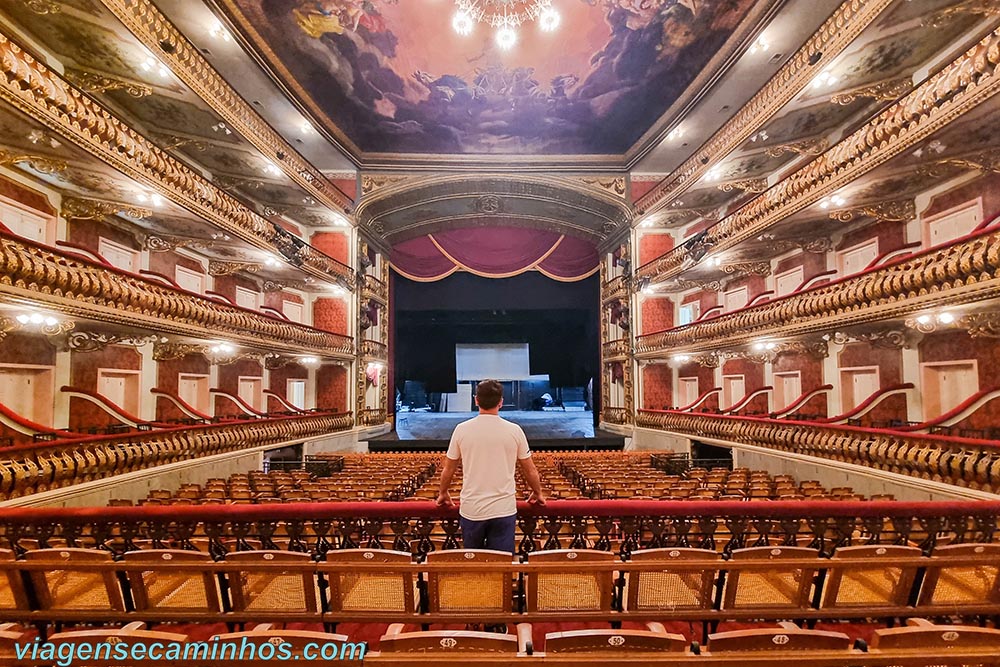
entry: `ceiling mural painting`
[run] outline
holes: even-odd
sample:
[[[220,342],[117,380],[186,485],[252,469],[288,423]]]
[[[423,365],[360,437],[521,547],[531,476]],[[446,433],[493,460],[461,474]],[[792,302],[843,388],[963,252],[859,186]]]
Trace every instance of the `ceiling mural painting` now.
[[[286,85],[351,148],[363,153],[577,155],[624,154],[680,98],[711,62],[770,3],[741,0],[559,0],[562,23],[556,32],[522,29],[516,48],[502,52],[489,30],[479,29],[466,36],[456,34],[449,24],[454,5],[448,0],[221,0],[228,14]]]

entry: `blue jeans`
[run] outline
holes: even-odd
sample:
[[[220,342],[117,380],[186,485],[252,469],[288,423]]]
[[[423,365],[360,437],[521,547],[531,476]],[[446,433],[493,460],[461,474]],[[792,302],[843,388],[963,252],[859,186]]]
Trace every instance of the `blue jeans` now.
[[[507,552],[513,554],[515,550],[515,535],[516,515],[478,521],[459,516],[464,548],[469,549],[489,549]]]

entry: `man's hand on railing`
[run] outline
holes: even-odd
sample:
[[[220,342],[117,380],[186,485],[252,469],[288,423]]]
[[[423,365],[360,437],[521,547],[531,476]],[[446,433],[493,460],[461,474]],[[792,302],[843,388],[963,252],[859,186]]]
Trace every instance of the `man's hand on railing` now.
[[[439,492],[436,502],[436,505],[444,507],[453,507],[454,503],[451,498],[450,494],[447,490]]]
[[[527,500],[528,504],[542,506],[546,505],[547,495],[544,491],[537,493],[534,491],[532,491]]]

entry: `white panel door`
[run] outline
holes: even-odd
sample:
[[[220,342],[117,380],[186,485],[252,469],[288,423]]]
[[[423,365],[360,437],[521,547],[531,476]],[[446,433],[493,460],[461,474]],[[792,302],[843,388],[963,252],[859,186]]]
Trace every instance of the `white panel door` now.
[[[235,293],[237,306],[251,310],[258,310],[258,293],[249,289],[240,287],[236,287],[236,291]]]
[[[282,311],[287,318],[292,321],[298,323],[303,323],[303,305],[299,303],[287,300],[283,301],[283,309]]]
[[[178,397],[184,402],[199,412],[207,413],[210,408],[209,377],[206,375],[184,374],[179,374],[178,381]]]
[[[740,288],[726,292],[724,296],[724,311],[729,312],[737,310],[745,306],[749,302],[748,287],[742,287]]]
[[[46,426],[52,426],[54,409],[53,404],[54,377],[51,369],[5,367],[0,369],[0,403],[15,413],[27,419]]]
[[[679,317],[678,321],[680,326],[692,323],[700,316],[700,302],[694,301],[681,305],[679,309]]]
[[[877,239],[871,240],[847,249],[838,254],[840,275],[841,277],[855,274],[864,270],[878,255],[878,246]]]
[[[775,279],[775,292],[778,297],[786,295],[791,293],[803,283],[804,279],[803,267],[800,266],[777,275]]]
[[[135,272],[137,265],[138,253],[126,247],[100,237],[98,250],[99,254],[113,266],[129,272]]]
[[[684,377],[679,379],[679,394],[678,407],[686,407],[695,401],[698,397],[698,391],[699,383],[697,377]]]
[[[30,212],[4,202],[0,202],[0,222],[15,234],[24,238],[41,243],[47,243],[48,231],[50,220],[42,215]]]
[[[745,397],[745,379],[743,375],[723,376],[723,389],[722,408],[730,408]]]
[[[802,392],[801,387],[801,379],[799,371],[791,372],[774,373],[773,380],[774,393],[773,394],[773,410],[779,410],[784,409],[800,396]]]
[[[977,200],[928,219],[926,223],[926,240],[929,246],[937,246],[971,233],[982,222],[983,218],[981,201]]]
[[[139,373],[131,371],[110,370],[98,369],[98,392],[108,400],[125,411],[134,415],[138,413],[139,393]]]
[[[841,372],[843,408],[845,412],[856,407],[880,389],[879,373],[877,368],[859,368],[857,369],[845,369]]]
[[[255,410],[260,411],[262,399],[262,378],[239,377],[238,393],[239,397],[247,404]]]
[[[300,410],[305,408],[305,399],[306,381],[302,379],[289,379],[287,383],[287,401]]]
[[[175,281],[182,289],[199,294],[203,293],[204,278],[203,274],[178,265],[175,269]]]
[[[924,404],[924,417],[930,420],[945,413],[954,408],[979,390],[979,381],[976,361],[971,360],[953,362],[924,364],[922,368],[923,372],[923,386],[922,393]]]

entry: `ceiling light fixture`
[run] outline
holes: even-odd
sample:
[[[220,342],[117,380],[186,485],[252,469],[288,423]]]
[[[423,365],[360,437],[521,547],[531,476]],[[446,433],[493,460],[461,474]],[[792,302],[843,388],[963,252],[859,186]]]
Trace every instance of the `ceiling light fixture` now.
[[[755,54],[758,52],[766,52],[769,48],[769,42],[761,35],[757,37],[757,38],[749,50],[749,54]]]
[[[273,176],[278,176],[282,173],[279,167],[270,161],[266,161],[264,168],[265,172]]]
[[[170,70],[156,59],[152,56],[148,56],[141,64],[140,66],[142,70],[148,73],[157,72],[161,78],[165,78],[169,76]]]
[[[833,206],[839,207],[844,205],[848,202],[844,197],[835,194],[829,197],[822,199],[819,205],[821,209],[827,209]]]
[[[208,33],[214,38],[226,42],[232,41],[229,33],[218,19],[214,19],[213,24]]]
[[[828,87],[832,86],[839,80],[836,76],[827,71],[819,74],[812,82],[812,88],[817,89],[825,86]]]
[[[667,135],[667,140],[673,140],[681,138],[684,134],[683,128],[679,125],[671,130]]]
[[[537,21],[540,31],[551,32],[558,28],[562,17],[552,4],[552,0],[455,0],[457,9],[452,18],[452,28],[460,35],[466,36],[472,33],[476,23],[485,23],[496,29],[495,38],[498,47],[506,51],[514,47],[518,38],[517,30],[522,24],[532,21]]]

